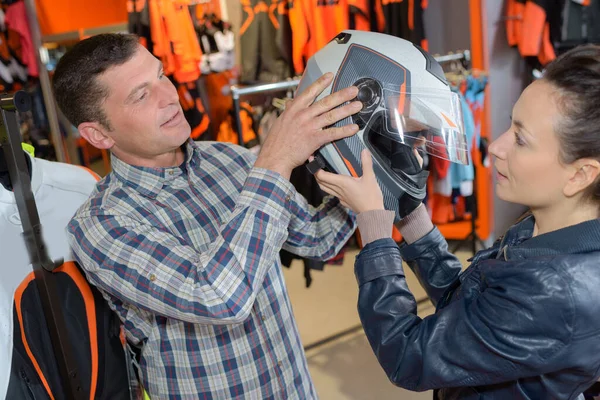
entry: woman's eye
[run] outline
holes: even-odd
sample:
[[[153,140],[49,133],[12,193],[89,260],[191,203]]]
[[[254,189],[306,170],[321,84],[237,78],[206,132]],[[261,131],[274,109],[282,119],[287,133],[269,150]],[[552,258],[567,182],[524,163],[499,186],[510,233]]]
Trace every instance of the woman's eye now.
[[[515,142],[518,146],[522,146],[526,144],[525,143],[522,139],[519,133],[517,132],[515,132]]]

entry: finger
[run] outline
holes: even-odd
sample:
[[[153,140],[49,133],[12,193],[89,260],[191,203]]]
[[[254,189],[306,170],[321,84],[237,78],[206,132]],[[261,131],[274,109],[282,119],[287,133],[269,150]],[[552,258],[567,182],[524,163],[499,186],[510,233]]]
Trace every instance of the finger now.
[[[344,119],[357,113],[362,109],[362,103],[358,101],[354,101],[341,107],[334,108],[322,114],[315,119],[316,129],[324,128],[332,125],[339,121]]]
[[[315,178],[319,184],[330,185],[333,180],[334,182],[338,174],[328,172],[321,169],[314,174]]]
[[[413,148],[413,152],[418,161],[421,168],[423,167],[423,163],[424,161],[420,153],[417,148]]]
[[[357,178],[353,178],[355,177],[345,175],[332,173],[320,170],[314,175],[318,182],[328,186],[337,188],[341,188],[350,184]]]
[[[289,105],[288,109],[299,107],[300,108],[305,108],[312,104],[315,100],[327,87],[331,82],[333,78],[333,73],[330,72],[323,75],[317,80],[313,83]]]
[[[319,147],[331,142],[352,136],[358,132],[359,128],[357,124],[351,124],[340,127],[334,127],[315,132],[315,135],[317,135],[317,140]]]
[[[374,177],[375,175],[373,168],[373,162],[371,153],[366,149],[364,149],[361,153],[361,158],[363,174],[362,176],[365,177]]]
[[[333,93],[316,102],[315,104],[310,107],[310,115],[312,119],[331,110],[338,106],[354,99],[355,99],[358,93],[358,88],[352,86]]]
[[[323,191],[326,193],[335,197],[339,197],[339,195],[336,189],[328,185],[320,183],[318,183],[318,184],[322,191]]]

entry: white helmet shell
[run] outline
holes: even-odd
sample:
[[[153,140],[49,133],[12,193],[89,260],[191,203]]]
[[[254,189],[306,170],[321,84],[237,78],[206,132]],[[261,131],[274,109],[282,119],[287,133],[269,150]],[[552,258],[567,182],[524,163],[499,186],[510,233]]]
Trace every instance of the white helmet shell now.
[[[309,59],[297,91],[298,95],[325,73],[330,72],[334,74],[333,82],[316,100],[347,87],[356,86],[360,89],[357,99],[364,104],[360,113],[336,123],[336,127],[357,122],[360,129],[356,135],[324,146],[316,156],[327,169],[337,173],[358,176],[362,175],[360,153],[366,147],[373,153],[375,171],[384,195],[384,200],[387,209],[396,210],[399,216],[403,213],[398,208],[400,197],[408,195],[417,200],[424,199],[427,172],[422,171],[413,153],[413,147],[419,147],[431,155],[464,164],[468,163],[468,148],[462,124],[461,106],[458,96],[451,91],[441,67],[434,58],[419,47],[406,40],[380,33],[347,30],[341,33],[328,44]]]

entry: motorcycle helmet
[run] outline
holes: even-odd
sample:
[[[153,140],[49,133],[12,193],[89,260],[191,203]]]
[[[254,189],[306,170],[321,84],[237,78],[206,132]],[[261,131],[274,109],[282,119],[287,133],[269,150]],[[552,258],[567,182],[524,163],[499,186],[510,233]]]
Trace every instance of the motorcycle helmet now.
[[[353,116],[338,122],[335,127],[355,123],[360,127],[356,135],[323,146],[315,155],[315,160],[309,163],[309,171],[314,172],[319,168],[340,174],[361,176],[360,153],[366,147],[373,156],[373,167],[383,193],[385,209],[396,211],[396,223],[414,208],[425,198],[428,173],[422,169],[413,151],[415,147],[434,157],[439,157],[454,163],[468,164],[468,145],[464,130],[459,96],[451,91],[441,67],[432,56],[419,47],[406,40],[381,33],[348,30],[341,33],[308,60],[307,66],[298,86],[297,94],[301,93],[324,73],[331,72],[335,75],[332,83],[316,100],[347,87],[357,86],[359,90],[357,98],[363,105],[362,110]]]

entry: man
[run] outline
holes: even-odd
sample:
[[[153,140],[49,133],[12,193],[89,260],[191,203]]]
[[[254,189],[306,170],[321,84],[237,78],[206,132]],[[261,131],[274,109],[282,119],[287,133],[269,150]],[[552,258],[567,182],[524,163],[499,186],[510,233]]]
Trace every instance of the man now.
[[[289,182],[290,172],[325,143],[355,134],[357,127],[325,128],[359,111],[361,103],[353,102],[340,106],[356,97],[357,88],[343,90],[313,104],[317,95],[331,83],[332,76],[325,76],[291,103],[273,127],[257,159],[241,147],[220,143],[195,143],[189,140],[190,128],[183,116],[176,90],[163,73],[160,63],[130,35],[98,35],[81,42],[61,59],[54,76],[55,95],[62,111],[90,143],[99,148],[111,149],[113,170],[98,186],[88,202],[77,213],[69,226],[73,250],[92,283],[100,288],[124,322],[129,341],[141,348],[141,378],[151,398],[198,398],[297,399],[316,398],[282,274],[278,253],[282,248],[307,257],[329,259],[337,253],[354,230],[354,217],[332,197],[317,209],[310,207]]]

